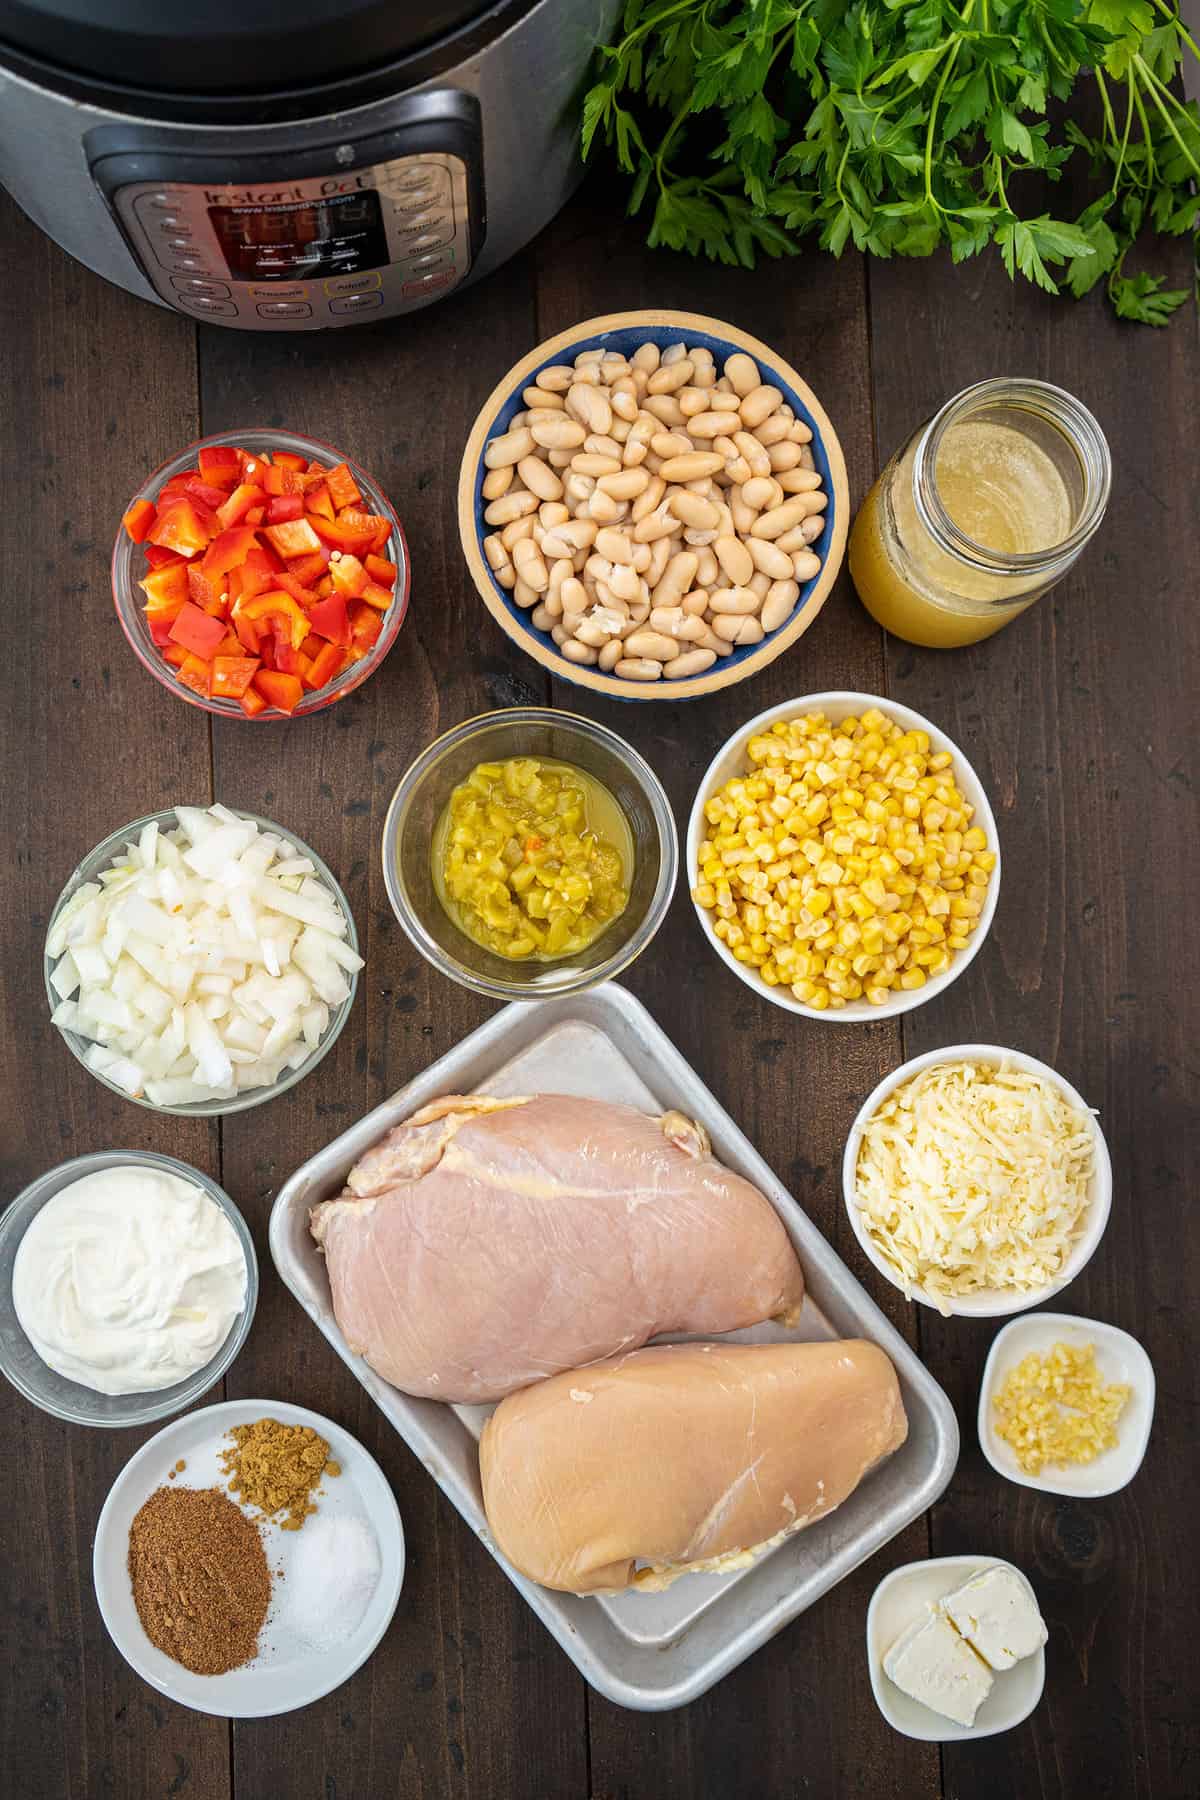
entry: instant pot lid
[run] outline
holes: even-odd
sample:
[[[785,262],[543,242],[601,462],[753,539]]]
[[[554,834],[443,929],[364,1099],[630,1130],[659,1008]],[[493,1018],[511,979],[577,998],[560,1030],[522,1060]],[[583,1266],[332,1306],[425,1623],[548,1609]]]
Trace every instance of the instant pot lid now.
[[[495,0],[282,0],[0,0],[0,45],[88,79],[163,93],[228,95],[322,85],[398,59],[461,28],[468,21],[495,6]]]

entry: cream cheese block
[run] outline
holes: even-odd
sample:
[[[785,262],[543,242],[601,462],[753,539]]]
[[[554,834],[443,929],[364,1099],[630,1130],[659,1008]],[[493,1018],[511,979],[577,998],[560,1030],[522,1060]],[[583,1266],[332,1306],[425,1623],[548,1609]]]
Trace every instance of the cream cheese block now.
[[[1012,1570],[998,1565],[981,1571],[940,1601],[942,1608],[965,1639],[992,1669],[1003,1672],[1047,1643],[1047,1631],[1029,1586]]]
[[[884,1657],[883,1668],[890,1680],[908,1696],[962,1726],[972,1727],[978,1710],[990,1693],[994,1678],[989,1668],[964,1639],[942,1610],[930,1606],[894,1643]]]

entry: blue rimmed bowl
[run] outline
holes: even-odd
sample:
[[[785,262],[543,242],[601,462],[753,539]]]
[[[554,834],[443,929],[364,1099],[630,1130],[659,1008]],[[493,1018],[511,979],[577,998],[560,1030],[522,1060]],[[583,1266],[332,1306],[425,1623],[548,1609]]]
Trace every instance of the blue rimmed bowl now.
[[[555,676],[606,695],[639,701],[701,697],[742,681],[773,661],[810,627],[832,589],[843,560],[849,524],[849,497],[844,459],[839,441],[820,402],[799,374],[765,344],[736,327],[702,315],[657,309],[613,314],[590,319],[540,344],[505,374],[479,413],[467,441],[460,478],[458,501],[460,536],[468,566],[485,605],[509,638]],[[828,498],[825,530],[814,547],[822,559],[820,571],[804,585],[789,620],[757,644],[738,649],[703,674],[670,682],[637,682],[569,662],[494,577],[483,551],[483,540],[492,530],[484,521],[484,451],[488,441],[507,430],[514,415],[523,409],[522,393],[546,366],[572,361],[581,351],[605,348],[628,356],[646,340],[664,348],[680,340],[709,349],[719,368],[734,352],[743,351],[757,362],[764,381],[781,389],[787,402],[812,431],[811,452]]]

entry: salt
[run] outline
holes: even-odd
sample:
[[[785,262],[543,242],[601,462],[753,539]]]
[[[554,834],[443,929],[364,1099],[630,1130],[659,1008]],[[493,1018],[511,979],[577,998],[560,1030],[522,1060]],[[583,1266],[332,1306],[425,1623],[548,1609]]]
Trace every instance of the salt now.
[[[359,1627],[378,1584],[380,1569],[379,1545],[369,1524],[360,1517],[318,1515],[309,1518],[298,1533],[282,1590],[281,1625],[314,1650],[329,1650],[345,1642]]]

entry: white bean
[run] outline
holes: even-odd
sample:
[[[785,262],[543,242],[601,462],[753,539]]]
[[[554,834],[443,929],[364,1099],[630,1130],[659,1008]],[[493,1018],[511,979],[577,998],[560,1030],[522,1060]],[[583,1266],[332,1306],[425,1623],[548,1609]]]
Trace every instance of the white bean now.
[[[623,679],[648,682],[658,680],[663,676],[663,666],[658,661],[644,658],[631,658],[623,657],[614,664],[614,673]]]
[[[594,665],[597,661],[597,650],[573,637],[566,640],[562,646],[562,652],[565,658],[575,664],[584,665]]]
[[[573,449],[582,445],[587,434],[582,424],[562,414],[535,421],[529,428],[529,433],[534,443],[543,448],[556,450]]]
[[[683,483],[704,477],[717,475],[724,469],[724,460],[717,452],[691,451],[667,459],[663,462],[659,472],[664,482]]]
[[[751,393],[762,381],[757,364],[750,356],[742,352],[735,352],[726,361],[724,367],[724,376],[733,392],[741,396]]]
[[[793,554],[792,561],[794,578],[802,583],[814,578],[819,572],[822,566],[821,558],[811,551],[800,551]]]
[[[533,450],[535,441],[530,430],[523,427],[505,433],[490,440],[484,449],[484,463],[490,469],[516,464]]]
[[[784,497],[784,490],[781,484],[769,476],[757,476],[744,484],[742,490],[742,499],[746,505],[758,511],[768,510],[783,503]]]
[[[761,604],[760,596],[749,586],[716,589],[709,595],[709,610],[715,617],[713,623],[714,629],[718,629],[719,617],[732,615],[741,616],[757,614]]]
[[[549,466],[535,455],[529,454],[522,457],[517,465],[517,471],[526,487],[544,501],[557,501],[562,497],[563,483]]]
[[[759,617],[764,633],[769,633],[779,628],[792,613],[799,595],[799,585],[793,578],[773,583],[764,601]]]
[[[663,675],[666,680],[681,679],[706,672],[716,662],[716,653],[708,648],[698,647],[678,656],[663,668]]]
[[[755,567],[750,553],[745,544],[736,536],[726,535],[717,538],[713,545],[716,558],[729,581],[734,587],[745,585],[749,580]]]
[[[598,665],[603,672],[608,673],[612,672],[623,654],[623,646],[620,639],[614,638],[604,645],[598,655]]]
[[[757,570],[773,580],[789,580],[791,573],[791,557],[775,544],[754,535],[746,540],[745,547]]]
[[[508,490],[512,483],[514,474],[513,465],[506,465],[490,470],[484,478],[481,489],[483,497],[487,502],[501,498]]]

